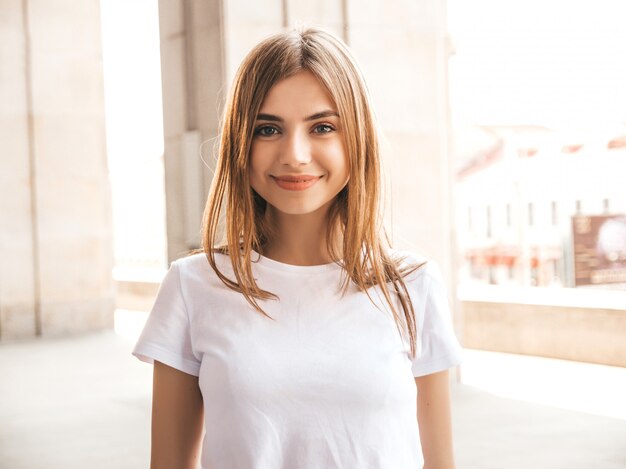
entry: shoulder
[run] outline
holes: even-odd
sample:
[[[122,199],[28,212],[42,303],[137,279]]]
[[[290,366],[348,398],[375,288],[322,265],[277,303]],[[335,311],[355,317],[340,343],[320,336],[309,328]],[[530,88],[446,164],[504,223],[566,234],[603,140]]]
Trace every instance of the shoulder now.
[[[186,270],[190,270],[201,268],[204,263],[208,263],[207,258],[205,253],[201,252],[200,253],[190,254],[179,258],[173,261],[172,264],[176,264],[179,269]]]
[[[441,277],[441,271],[436,261],[422,254],[407,250],[390,249],[389,253],[393,259],[399,262],[398,265],[403,269],[414,268],[413,272],[407,276],[407,279],[426,278]]]
[[[392,249],[394,248],[388,250],[389,255],[396,260],[400,260],[402,265],[421,265],[427,263],[430,259],[426,256],[422,254],[419,254],[413,251],[408,250]]]
[[[214,271],[209,263],[206,253],[202,252],[184,256],[173,261],[172,264],[178,271],[182,281],[187,281],[196,279],[205,280],[218,279]],[[221,272],[228,274],[232,271],[230,260],[227,255],[216,253],[215,256],[216,265]]]
[[[436,296],[447,295],[447,288],[446,283],[438,263],[434,260],[421,254],[411,251],[391,250],[392,258],[399,260],[400,264],[400,268],[406,268],[408,273],[403,277],[404,283],[411,296],[415,299],[419,299],[423,300],[431,296]]]

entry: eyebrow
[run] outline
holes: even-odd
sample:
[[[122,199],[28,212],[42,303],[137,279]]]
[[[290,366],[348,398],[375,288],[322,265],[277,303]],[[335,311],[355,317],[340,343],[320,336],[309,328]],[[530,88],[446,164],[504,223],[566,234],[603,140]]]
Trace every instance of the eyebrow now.
[[[325,111],[318,112],[309,116],[304,119],[304,121],[310,121],[318,119],[332,116],[339,117],[339,114],[337,112],[330,110],[323,110]],[[278,116],[270,114],[262,113],[257,114],[257,120],[263,120],[279,122],[284,122],[284,119]]]

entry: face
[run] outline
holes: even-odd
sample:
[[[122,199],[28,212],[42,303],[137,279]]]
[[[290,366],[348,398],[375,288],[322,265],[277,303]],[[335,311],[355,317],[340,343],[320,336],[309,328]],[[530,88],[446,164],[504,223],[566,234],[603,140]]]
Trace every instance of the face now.
[[[306,70],[278,82],[270,89],[262,104],[255,123],[250,158],[250,185],[273,208],[285,214],[298,215],[311,213],[328,207],[334,198],[348,182],[349,167],[337,110],[332,99],[313,74]]]

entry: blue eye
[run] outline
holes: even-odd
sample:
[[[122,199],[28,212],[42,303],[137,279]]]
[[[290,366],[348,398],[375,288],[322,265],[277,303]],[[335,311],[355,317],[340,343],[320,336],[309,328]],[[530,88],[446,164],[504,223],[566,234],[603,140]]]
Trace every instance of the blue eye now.
[[[327,124],[320,124],[315,127],[316,132],[319,129],[325,129],[323,130],[315,133],[329,133],[335,130],[333,127]]]
[[[270,136],[274,135],[279,132],[277,131],[279,130],[272,126],[264,125],[266,126],[261,126],[255,129],[254,134],[255,135],[266,136]]]

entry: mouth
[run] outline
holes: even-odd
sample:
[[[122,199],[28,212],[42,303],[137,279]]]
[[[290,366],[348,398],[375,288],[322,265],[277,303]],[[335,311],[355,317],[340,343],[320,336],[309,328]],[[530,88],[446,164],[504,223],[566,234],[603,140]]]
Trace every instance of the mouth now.
[[[286,175],[278,177],[272,175],[271,177],[279,187],[286,190],[297,191],[303,190],[307,189],[312,186],[323,177],[322,176],[304,175]]]

